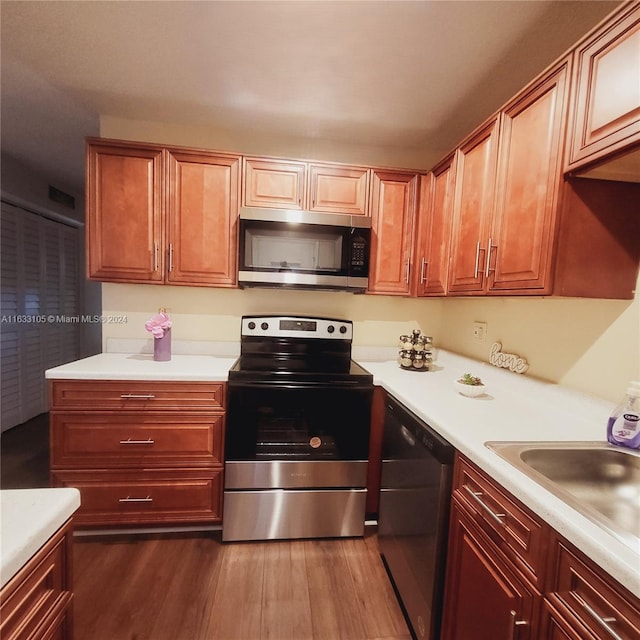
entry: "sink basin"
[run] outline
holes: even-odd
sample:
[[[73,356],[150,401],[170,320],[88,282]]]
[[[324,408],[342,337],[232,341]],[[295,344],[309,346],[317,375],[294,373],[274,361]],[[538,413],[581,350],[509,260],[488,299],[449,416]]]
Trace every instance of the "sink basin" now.
[[[640,549],[640,452],[611,445],[604,442],[486,442],[486,446],[571,506],[636,550]]]

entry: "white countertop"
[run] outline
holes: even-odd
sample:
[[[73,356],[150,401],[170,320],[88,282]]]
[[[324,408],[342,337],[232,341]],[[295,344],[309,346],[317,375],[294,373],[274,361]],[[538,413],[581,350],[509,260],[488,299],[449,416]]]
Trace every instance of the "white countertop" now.
[[[45,373],[46,379],[143,380],[193,381],[227,381],[228,372],[237,358],[219,357],[208,355],[173,355],[170,361],[160,362],[154,361],[151,354],[102,353],[49,369]]]
[[[80,507],[80,492],[73,488],[43,488],[41,489],[0,490],[0,587],[4,586],[28,561],[67,520]]]
[[[394,360],[375,362],[360,358],[359,363],[373,374],[375,384],[380,385],[428,423],[454,446],[633,593],[640,597],[640,547],[632,549],[578,512],[484,446],[486,441],[606,441],[606,423],[614,405],[597,397],[577,392],[440,350],[435,370],[427,372],[403,371]],[[225,381],[235,358],[175,354],[170,362],[154,362],[152,356],[105,353],[54,368],[46,372],[46,378],[89,379],[179,380]],[[455,391],[453,382],[465,372],[480,376],[487,386],[487,394],[478,398],[466,398]]]

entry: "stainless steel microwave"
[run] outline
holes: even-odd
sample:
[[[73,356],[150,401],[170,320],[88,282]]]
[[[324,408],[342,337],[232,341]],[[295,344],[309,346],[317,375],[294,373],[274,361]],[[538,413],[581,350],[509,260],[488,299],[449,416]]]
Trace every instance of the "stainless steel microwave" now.
[[[239,284],[244,287],[257,286],[322,289],[362,292],[368,287],[369,262],[371,238],[371,223],[370,218],[345,214],[331,214],[300,211],[242,208],[240,212],[239,225]]]

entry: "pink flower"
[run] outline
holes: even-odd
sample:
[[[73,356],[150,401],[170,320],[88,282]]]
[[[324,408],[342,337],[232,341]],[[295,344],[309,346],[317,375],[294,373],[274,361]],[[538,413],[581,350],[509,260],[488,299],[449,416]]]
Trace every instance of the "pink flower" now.
[[[172,324],[167,314],[163,312],[160,312],[151,318],[145,323],[145,329],[151,333],[155,339],[161,338],[165,335],[165,330],[171,328]]]

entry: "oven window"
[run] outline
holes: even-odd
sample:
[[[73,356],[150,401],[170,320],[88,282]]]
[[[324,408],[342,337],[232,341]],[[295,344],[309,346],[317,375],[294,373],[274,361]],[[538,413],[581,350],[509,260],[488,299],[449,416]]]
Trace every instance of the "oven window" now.
[[[372,389],[344,389],[321,387],[265,387],[246,385],[236,386],[229,384],[226,438],[226,460],[364,460],[368,459],[370,411],[372,395]]]

